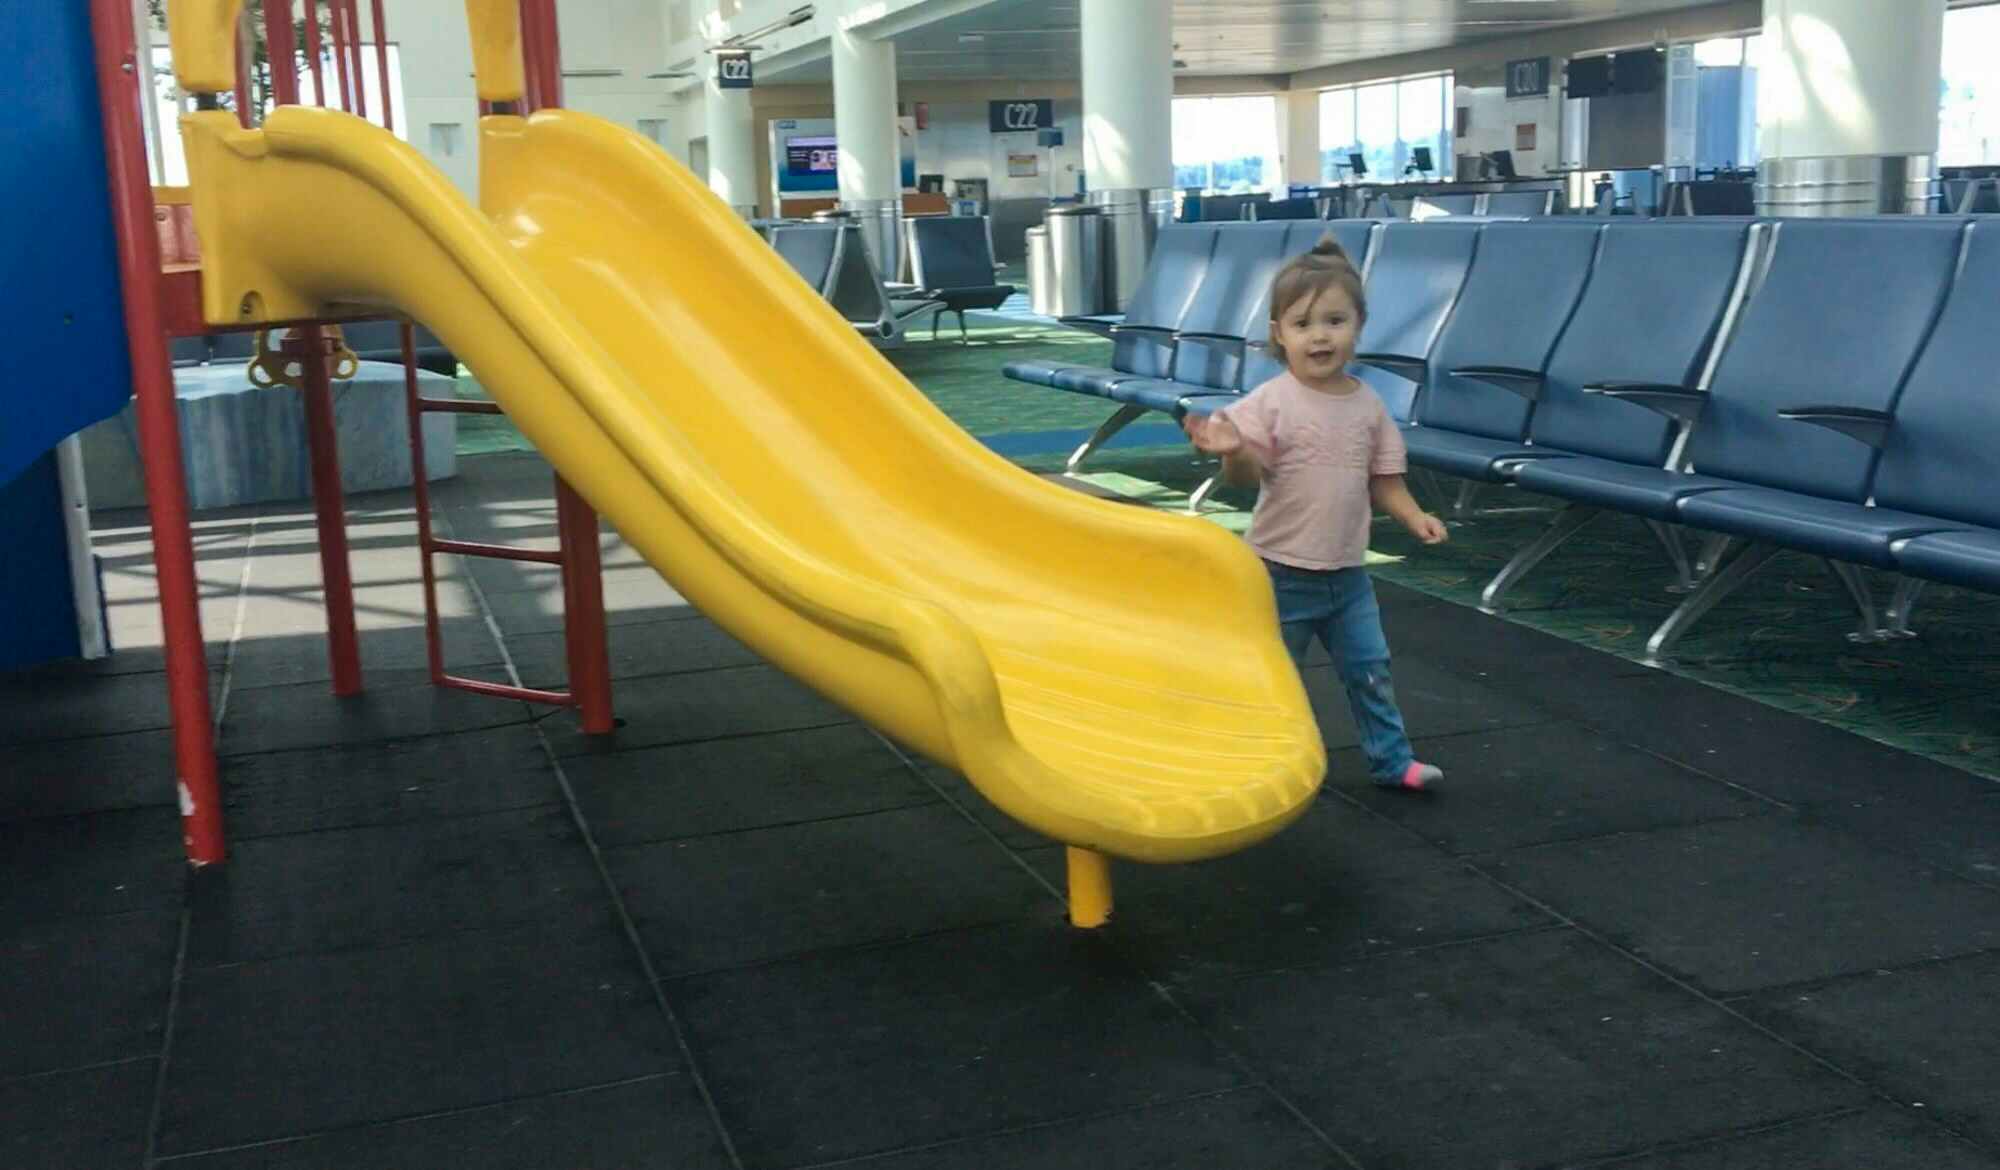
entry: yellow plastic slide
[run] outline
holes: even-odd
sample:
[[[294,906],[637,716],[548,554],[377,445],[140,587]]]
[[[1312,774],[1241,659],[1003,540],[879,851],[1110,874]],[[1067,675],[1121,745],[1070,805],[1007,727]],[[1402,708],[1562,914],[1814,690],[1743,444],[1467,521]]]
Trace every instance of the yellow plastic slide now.
[[[295,320],[343,303],[390,306],[426,323],[469,366],[511,419],[678,591],[767,659],[900,742],[962,773],[996,805],[1031,828],[1083,849],[1152,862],[1217,856],[1268,837],[1305,810],[1324,774],[1324,753],[1304,691],[1278,638],[1271,590],[1258,562],[1235,537],[1205,522],[1091,499],[1011,467],[943,416],[689,172],[650,140],[569,110],[485,118],[481,141],[483,215],[414,150],[361,119],[329,110],[285,106],[252,131],[217,110],[183,120],[210,321]]]

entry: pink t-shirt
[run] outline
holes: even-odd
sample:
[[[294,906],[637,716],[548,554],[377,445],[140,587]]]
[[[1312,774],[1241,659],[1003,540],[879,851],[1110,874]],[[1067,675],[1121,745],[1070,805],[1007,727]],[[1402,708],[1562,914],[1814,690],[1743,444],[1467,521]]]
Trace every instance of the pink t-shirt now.
[[[1311,390],[1288,372],[1280,374],[1220,413],[1238,428],[1250,453],[1265,469],[1247,541],[1265,559],[1298,568],[1324,570],[1363,565],[1370,533],[1372,503],[1369,488],[1371,476],[1404,474],[1407,447],[1381,399],[1364,384],[1343,395]]]

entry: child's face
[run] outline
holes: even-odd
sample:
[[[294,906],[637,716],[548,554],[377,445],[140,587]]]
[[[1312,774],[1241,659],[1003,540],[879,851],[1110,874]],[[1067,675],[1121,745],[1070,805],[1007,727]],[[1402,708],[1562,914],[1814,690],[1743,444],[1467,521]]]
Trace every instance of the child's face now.
[[[1303,297],[1284,309],[1274,321],[1275,339],[1283,349],[1288,367],[1295,376],[1308,383],[1327,383],[1339,377],[1353,357],[1360,327],[1360,315],[1349,294],[1339,286],[1332,286],[1315,297]]]

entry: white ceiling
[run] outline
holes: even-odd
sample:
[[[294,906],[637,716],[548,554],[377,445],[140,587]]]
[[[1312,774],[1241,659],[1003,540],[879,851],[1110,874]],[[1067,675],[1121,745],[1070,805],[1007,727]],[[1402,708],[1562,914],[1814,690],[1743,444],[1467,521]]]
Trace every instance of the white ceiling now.
[[[1173,0],[1177,60],[1189,75],[1289,74],[1317,67],[1538,31],[1556,26],[1696,7],[1715,0]],[[943,81],[1006,78],[1059,79],[1079,76],[1079,0],[994,0],[982,7],[937,21],[896,38],[900,80]],[[823,56],[759,78],[777,83],[828,82],[829,62]]]

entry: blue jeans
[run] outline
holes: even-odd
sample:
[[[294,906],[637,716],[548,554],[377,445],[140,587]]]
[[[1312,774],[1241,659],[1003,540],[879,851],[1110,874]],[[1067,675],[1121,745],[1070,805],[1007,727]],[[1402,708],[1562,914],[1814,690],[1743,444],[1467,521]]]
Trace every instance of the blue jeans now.
[[[1266,561],[1275,592],[1283,642],[1300,668],[1316,636],[1330,654],[1346,693],[1373,781],[1379,784],[1398,785],[1414,757],[1394,695],[1390,673],[1390,655],[1370,577],[1361,566],[1321,572],[1306,570]]]

